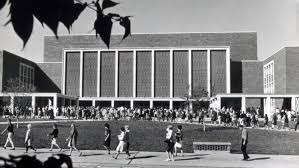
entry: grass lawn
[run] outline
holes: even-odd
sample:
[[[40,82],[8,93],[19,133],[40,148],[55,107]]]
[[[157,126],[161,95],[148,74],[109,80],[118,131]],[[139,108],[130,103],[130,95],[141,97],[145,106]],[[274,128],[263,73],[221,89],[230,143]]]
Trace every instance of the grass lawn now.
[[[142,151],[165,151],[165,143],[164,143],[166,128],[169,123],[165,123],[141,121],[109,121],[112,131],[112,141],[111,145],[112,149],[115,149],[118,143],[117,136],[119,133],[119,129],[122,125],[129,124],[131,128],[131,134],[132,140],[131,150]],[[249,137],[248,152],[258,154],[299,154],[299,133],[295,132],[249,129]],[[184,139],[184,152],[193,152],[192,146],[192,142],[197,141],[232,142],[232,153],[240,153],[240,143],[241,131],[235,128],[231,128],[207,126],[206,128],[206,132],[203,132],[201,125],[181,124],[183,125]],[[78,149],[103,149],[102,144],[104,137],[104,121],[91,121],[89,122],[80,122],[76,123],[79,134],[78,141]],[[44,123],[42,124],[33,124],[34,140],[33,145],[39,148],[50,148],[50,138],[45,135],[52,131],[52,123]],[[58,142],[62,148],[67,148],[67,144],[65,140],[69,134],[70,127],[70,123],[58,123],[59,133],[59,138]],[[26,124],[20,124],[19,128],[15,130],[14,142],[17,147],[23,147],[24,140],[26,129]],[[2,135],[0,138],[1,145],[3,145],[7,135]],[[0,125],[1,132],[5,127],[5,125]],[[177,124],[173,124],[175,129]]]

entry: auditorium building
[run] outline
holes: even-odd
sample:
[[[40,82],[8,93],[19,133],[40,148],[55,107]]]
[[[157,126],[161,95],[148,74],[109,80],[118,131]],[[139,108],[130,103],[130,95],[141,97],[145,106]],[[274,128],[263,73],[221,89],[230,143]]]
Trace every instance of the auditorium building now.
[[[73,105],[87,106],[138,107],[156,107],[179,108],[186,98],[192,96],[192,91],[199,88],[207,91],[208,95],[200,100],[207,101],[212,108],[232,107],[243,110],[251,106],[263,108],[266,113],[270,113],[276,108],[284,108],[298,111],[299,101],[299,88],[297,84],[299,80],[299,47],[285,47],[272,56],[264,60],[257,60],[257,32],[236,32],[234,33],[184,33],[162,34],[135,34],[121,42],[122,35],[113,35],[111,39],[110,48],[106,47],[101,40],[93,35],[76,35],[60,36],[58,40],[53,36],[45,36],[43,62],[32,62],[6,51],[0,51],[0,103],[4,104],[3,97],[12,96],[30,97],[33,107],[45,105],[52,105],[55,110],[59,107]],[[27,87],[34,85],[37,90],[32,93],[10,93],[5,90],[7,81],[12,78],[19,78],[21,83]]]

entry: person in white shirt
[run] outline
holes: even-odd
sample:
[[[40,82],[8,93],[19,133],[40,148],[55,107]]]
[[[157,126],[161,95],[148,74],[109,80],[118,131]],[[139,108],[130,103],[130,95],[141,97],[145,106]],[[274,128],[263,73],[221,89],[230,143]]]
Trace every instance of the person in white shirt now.
[[[166,136],[165,144],[166,142],[167,144],[166,152],[168,157],[165,161],[174,161],[174,140],[173,129],[172,125],[169,125],[166,130],[167,131]]]
[[[125,129],[126,128],[122,127],[120,129],[120,135],[118,135],[118,136],[119,143],[116,149],[117,152],[116,156],[113,156],[114,159],[117,159],[120,153],[123,151],[125,143],[124,139],[125,137]]]

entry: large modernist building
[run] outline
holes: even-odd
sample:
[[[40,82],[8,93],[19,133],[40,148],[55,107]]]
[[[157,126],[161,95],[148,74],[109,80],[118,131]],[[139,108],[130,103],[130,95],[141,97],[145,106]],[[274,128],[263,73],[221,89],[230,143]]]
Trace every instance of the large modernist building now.
[[[61,36],[58,40],[53,36],[46,36],[43,62],[35,63],[24,59],[5,51],[0,53],[0,91],[2,97],[8,96],[4,87],[7,80],[13,77],[18,77],[23,84],[32,84],[36,86],[38,92],[26,94],[32,99],[32,106],[38,106],[50,102],[55,108],[64,105],[101,106],[125,106],[129,107],[144,106],[149,107],[162,106],[172,108],[180,106],[186,96],[192,94],[192,90],[199,88],[207,91],[211,107],[219,108],[232,106],[244,110],[250,106],[261,107],[268,113],[275,107],[284,107],[295,110],[297,109],[299,90],[297,86],[299,79],[299,69],[295,67],[299,64],[299,48],[285,48],[266,60],[257,60],[257,32],[242,32],[240,33],[186,33],[164,34],[134,34],[129,38],[121,42],[122,35],[114,35],[111,39],[111,48],[107,48],[102,42],[93,35]],[[274,101],[281,98],[282,101]]]

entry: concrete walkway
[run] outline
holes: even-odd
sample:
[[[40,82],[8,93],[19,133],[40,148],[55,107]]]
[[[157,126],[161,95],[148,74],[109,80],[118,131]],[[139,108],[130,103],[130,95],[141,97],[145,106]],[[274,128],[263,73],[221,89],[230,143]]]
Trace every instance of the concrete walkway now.
[[[256,167],[265,168],[279,168],[283,167],[288,168],[299,168],[299,156],[277,155],[250,155],[250,161],[242,161],[242,155],[238,154],[232,154],[224,152],[191,153],[186,153],[184,157],[180,156],[176,157],[174,162],[170,162],[164,161],[166,158],[166,154],[161,152],[151,152],[133,151],[131,155],[135,157],[128,160],[125,159],[126,155],[124,154],[119,156],[119,157],[116,161],[111,155],[107,155],[106,151],[96,150],[87,150],[83,151],[83,156],[79,157],[75,151],[71,157],[72,158],[74,167],[79,168],[79,167],[94,168],[112,168],[121,167],[148,168],[152,167],[156,168],[165,167],[185,167],[189,168],[196,167],[223,168],[221,167],[244,168]],[[38,149],[36,155],[38,159],[44,161],[53,154],[57,153],[58,150],[54,150],[54,152],[50,152],[49,149]],[[8,150],[0,149],[0,157],[8,157],[9,154],[14,155],[20,155],[24,154],[24,148],[18,148],[15,150]],[[35,155],[31,150],[27,155]],[[68,152],[66,149],[61,152],[67,154]],[[116,154],[113,151],[112,154]]]

